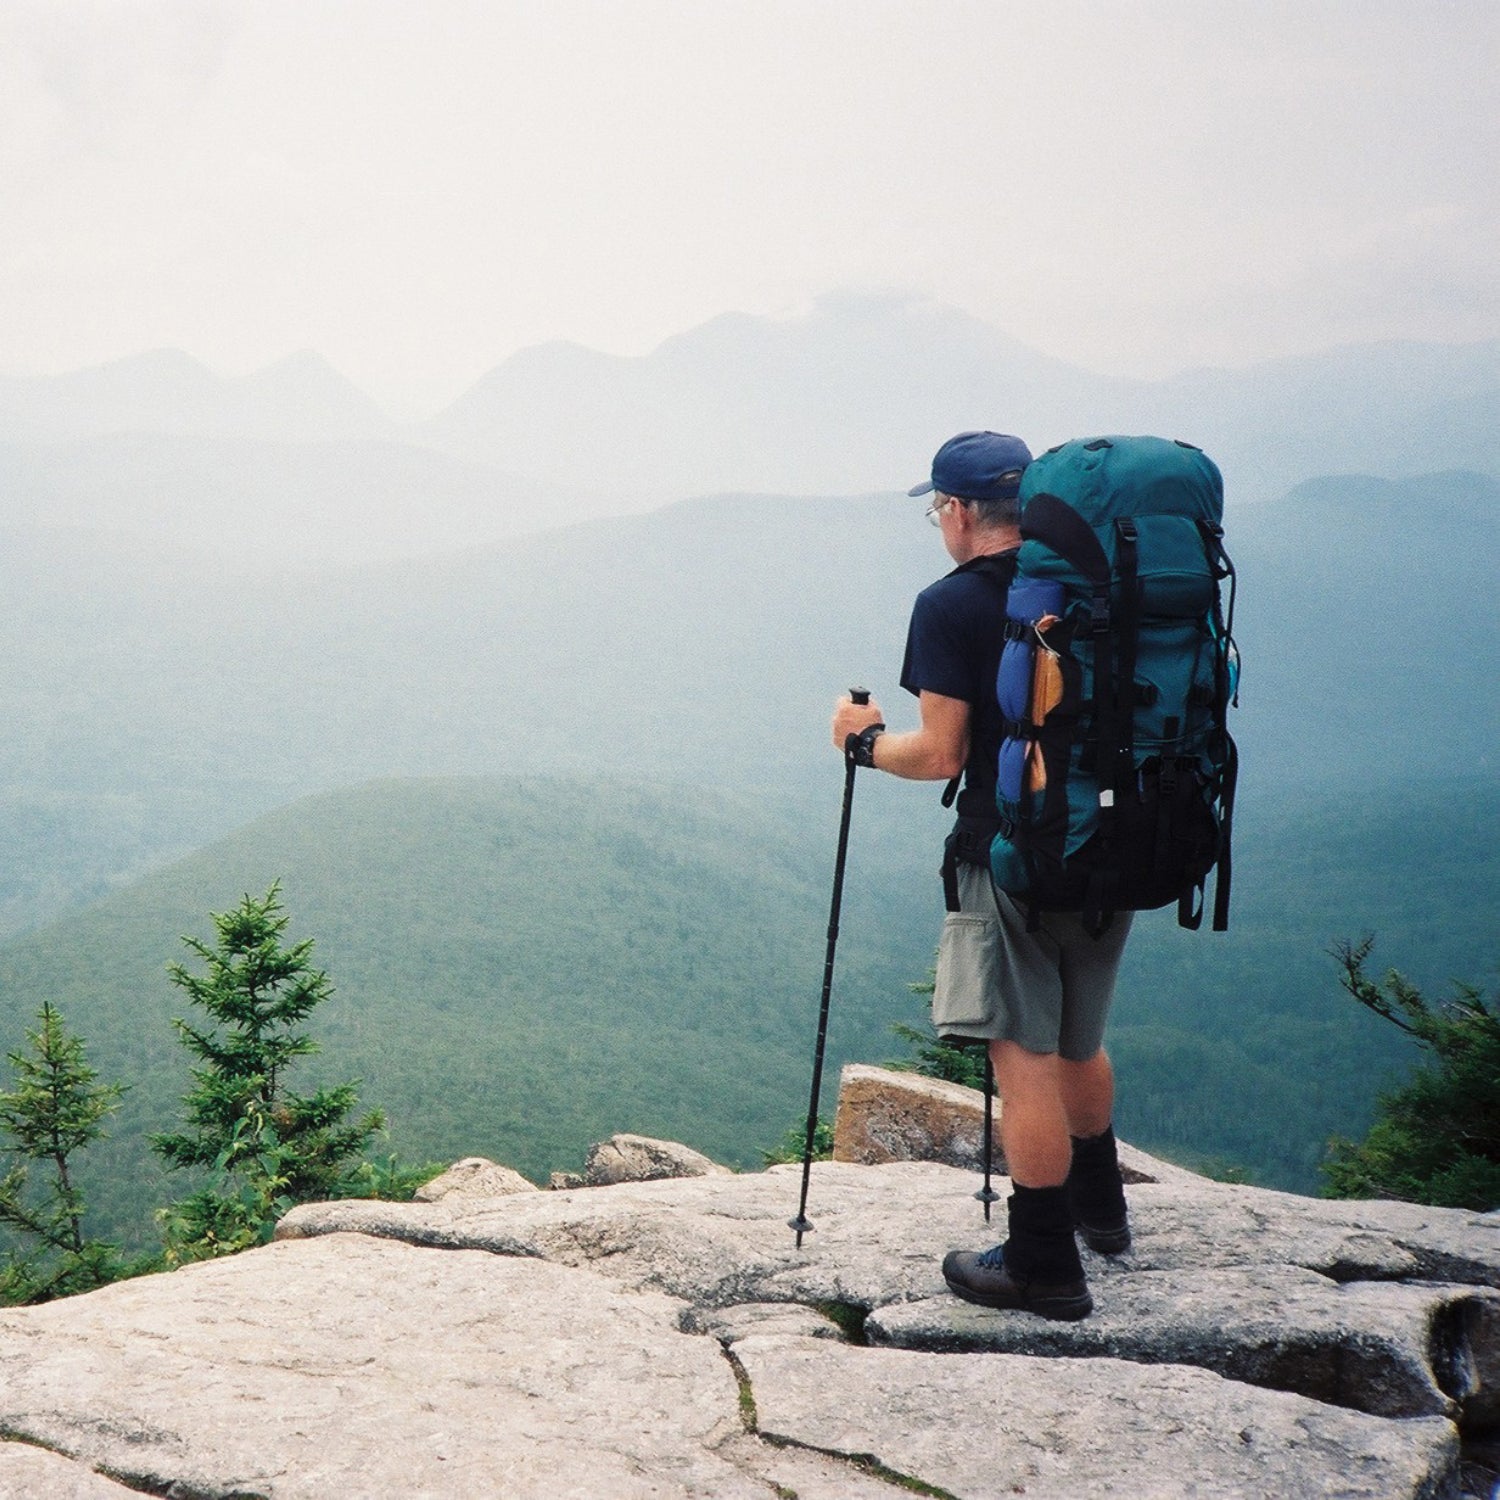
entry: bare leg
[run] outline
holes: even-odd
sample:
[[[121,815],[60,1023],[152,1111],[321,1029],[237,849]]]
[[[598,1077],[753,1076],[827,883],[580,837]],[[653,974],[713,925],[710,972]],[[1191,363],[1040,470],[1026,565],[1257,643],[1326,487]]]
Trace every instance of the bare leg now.
[[[1064,1103],[1060,1060],[1056,1054],[1035,1054],[1010,1041],[995,1041],[990,1044],[991,1058],[1002,1103],[1001,1139],[1012,1182],[1030,1188],[1060,1187],[1066,1182],[1071,1164],[1070,1115]]]
[[[1101,1048],[1091,1059],[1081,1062],[1058,1058],[1058,1076],[1062,1102],[1071,1135],[1081,1138],[1097,1136],[1110,1126],[1112,1119],[1114,1084],[1112,1068],[1107,1053]]]

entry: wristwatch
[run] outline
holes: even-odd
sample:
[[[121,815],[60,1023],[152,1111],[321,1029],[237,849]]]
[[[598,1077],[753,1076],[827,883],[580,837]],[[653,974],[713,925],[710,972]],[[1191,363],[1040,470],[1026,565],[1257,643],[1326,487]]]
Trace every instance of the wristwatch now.
[[[875,768],[874,755],[875,740],[884,732],[886,727],[884,723],[876,723],[857,733],[852,733],[845,738],[845,753],[857,767]]]

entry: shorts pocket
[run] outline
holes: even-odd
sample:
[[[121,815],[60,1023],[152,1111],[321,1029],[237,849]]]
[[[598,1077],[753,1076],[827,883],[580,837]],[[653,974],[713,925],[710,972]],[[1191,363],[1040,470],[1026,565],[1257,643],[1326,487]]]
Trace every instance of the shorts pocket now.
[[[999,920],[979,914],[956,912],[946,916],[940,939],[932,1011],[934,1025],[940,1029],[981,1026],[990,1020],[996,1003],[997,955],[999,935]]]

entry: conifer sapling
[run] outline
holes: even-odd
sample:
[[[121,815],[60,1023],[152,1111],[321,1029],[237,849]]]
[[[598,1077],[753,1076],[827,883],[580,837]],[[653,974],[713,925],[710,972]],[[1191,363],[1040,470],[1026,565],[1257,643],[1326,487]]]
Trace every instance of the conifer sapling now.
[[[162,1213],[168,1258],[177,1261],[226,1253],[268,1240],[281,1213],[294,1204],[328,1197],[385,1121],[378,1110],[351,1122],[348,1117],[357,1104],[358,1084],[350,1081],[303,1096],[287,1088],[286,1075],[295,1060],[320,1050],[301,1026],[333,989],[327,975],[311,965],[311,938],[286,947],[282,938],[290,919],[281,906],[279,881],[260,899],[245,895],[233,912],[212,915],[217,937],[213,946],[191,937],[182,940],[206,971],[198,975],[179,962],[169,966],[169,977],[207,1017],[207,1022],[173,1021],[181,1041],[200,1063],[192,1069],[193,1086],[183,1098],[187,1129],[153,1137],[152,1146],[172,1168],[208,1168],[213,1174],[211,1185]]]
[[[15,1088],[0,1092],[0,1135],[12,1142],[5,1152],[15,1163],[0,1180],[0,1222],[23,1235],[27,1243],[11,1252],[0,1272],[0,1303],[39,1302],[101,1286],[120,1274],[114,1246],[84,1236],[85,1201],[73,1177],[72,1156],[103,1135],[103,1120],[118,1107],[122,1086],[98,1084],[98,1072],[85,1062],[83,1040],[68,1033],[58,1012],[47,1002],[38,1014],[40,1030],[26,1033],[31,1050],[9,1053]],[[31,1166],[45,1164],[46,1184],[40,1188],[30,1180]]]

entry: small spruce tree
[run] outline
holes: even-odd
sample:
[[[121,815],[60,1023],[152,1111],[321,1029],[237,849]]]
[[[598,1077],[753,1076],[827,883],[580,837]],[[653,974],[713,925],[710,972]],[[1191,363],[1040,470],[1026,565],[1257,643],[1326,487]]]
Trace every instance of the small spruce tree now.
[[[99,1084],[97,1072],[85,1062],[83,1040],[67,1032],[60,1014],[47,1002],[38,1014],[40,1029],[27,1034],[30,1050],[9,1053],[15,1088],[0,1092],[0,1135],[12,1143],[3,1152],[15,1162],[0,1180],[0,1222],[23,1237],[0,1268],[0,1304],[37,1303],[101,1286],[123,1273],[113,1245],[87,1238],[84,1231],[85,1199],[73,1176],[73,1155],[103,1135],[103,1120],[118,1107],[122,1086]],[[32,1181],[32,1168],[44,1165],[45,1186]]]
[[[890,1066],[899,1071],[910,1071],[984,1091],[986,1075],[985,1059],[986,1049],[983,1044],[946,1039],[938,1034],[930,1019],[930,997],[935,989],[935,970],[929,970],[928,980],[907,985],[910,992],[923,998],[921,1007],[926,1023],[920,1027],[901,1022],[892,1023],[890,1030],[913,1050],[915,1057],[892,1060]]]
[[[802,1162],[806,1151],[807,1139],[807,1123],[804,1119],[788,1127],[778,1142],[771,1149],[762,1149],[760,1155],[765,1166]],[[833,1125],[827,1118],[819,1115],[813,1133],[813,1146],[812,1159],[818,1161],[832,1160],[834,1133]]]
[[[1500,1205],[1500,1018],[1474,987],[1456,983],[1454,1000],[1435,1006],[1398,972],[1391,970],[1380,985],[1364,973],[1374,940],[1367,937],[1357,944],[1342,943],[1332,951],[1342,966],[1341,985],[1356,1001],[1410,1035],[1426,1055],[1405,1084],[1380,1095],[1376,1119],[1363,1141],[1333,1140],[1323,1169],[1327,1197],[1385,1197],[1426,1204],[1488,1211]]]
[[[246,895],[231,913],[211,915],[218,937],[213,947],[192,937],[182,941],[207,969],[198,975],[179,962],[169,965],[169,977],[209,1019],[205,1025],[176,1019],[178,1037],[201,1064],[192,1070],[193,1086],[184,1097],[186,1130],[153,1136],[152,1146],[172,1168],[207,1168],[212,1175],[208,1186],[160,1213],[168,1259],[173,1263],[228,1253],[269,1240],[277,1218],[293,1204],[329,1197],[385,1121],[378,1110],[351,1122],[359,1085],[352,1081],[302,1096],[287,1088],[287,1072],[296,1059],[319,1051],[318,1044],[299,1027],[333,990],[327,975],[311,964],[312,939],[285,946],[282,938],[290,919],[281,906],[279,881],[260,899]]]

